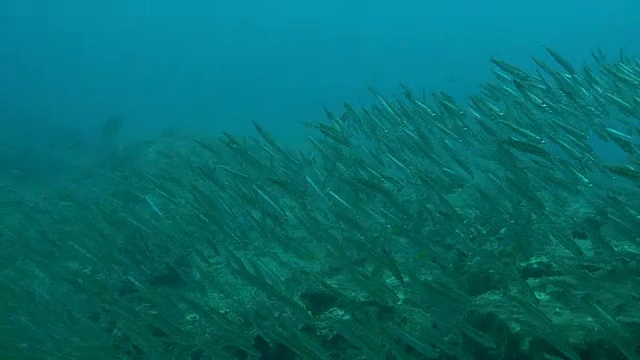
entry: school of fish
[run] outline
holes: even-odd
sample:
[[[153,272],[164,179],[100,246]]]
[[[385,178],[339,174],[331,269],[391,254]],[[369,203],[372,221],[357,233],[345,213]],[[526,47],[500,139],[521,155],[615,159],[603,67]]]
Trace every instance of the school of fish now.
[[[519,359],[640,359],[640,60],[621,54],[613,60],[594,50],[591,65],[577,68],[550,47],[542,58],[533,58],[537,70],[529,73],[500,59],[492,59],[494,80],[481,85],[480,92],[462,102],[443,92],[417,93],[403,86],[400,98],[388,98],[371,88],[376,105],[360,109],[346,103],[340,113],[326,110],[326,121],[305,123],[313,132],[304,148],[287,147],[268,131],[268,125],[255,123],[255,138],[224,133],[219,139],[167,137],[146,151],[144,164],[121,164],[108,176],[92,180],[92,192],[46,191],[46,200],[14,185],[1,185],[0,236],[2,247],[0,358],[7,359]],[[593,147],[593,137],[614,145],[626,155],[622,162],[606,162]]]

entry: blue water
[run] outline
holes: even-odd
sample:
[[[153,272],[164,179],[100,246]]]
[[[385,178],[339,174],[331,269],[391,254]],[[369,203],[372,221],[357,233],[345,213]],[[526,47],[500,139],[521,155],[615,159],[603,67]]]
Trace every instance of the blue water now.
[[[187,1],[56,1],[3,0],[0,9],[0,142],[11,142],[11,157],[5,147],[0,146],[0,162],[22,163],[26,167],[54,166],[78,149],[94,146],[104,120],[120,112],[127,119],[123,130],[129,139],[150,138],[168,128],[195,131],[249,133],[254,119],[289,142],[297,142],[305,131],[297,121],[323,119],[323,106],[338,112],[343,101],[367,105],[373,100],[367,89],[370,85],[388,96],[397,92],[400,82],[420,91],[444,90],[460,97],[476,91],[479,82],[490,78],[489,57],[497,57],[530,69],[530,55],[546,58],[542,45],[555,48],[578,66],[590,59],[590,51],[598,47],[615,57],[621,47],[631,54],[638,55],[640,2],[628,0],[594,1],[575,0],[501,1],[335,1]],[[610,149],[602,148],[613,161],[619,158]]]

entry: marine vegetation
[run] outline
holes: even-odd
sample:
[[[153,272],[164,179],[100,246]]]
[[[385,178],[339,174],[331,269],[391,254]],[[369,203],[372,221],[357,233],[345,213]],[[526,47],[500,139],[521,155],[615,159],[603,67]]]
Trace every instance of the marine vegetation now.
[[[374,106],[358,108],[347,103],[341,111],[327,109],[325,121],[304,123],[315,131],[304,148],[284,147],[264,124],[255,123],[256,135],[248,138],[225,133],[217,138],[170,135],[148,145],[129,149],[139,154],[107,171],[75,178],[79,190],[48,188],[34,190],[15,183],[2,182],[0,205],[1,277],[0,358],[7,359],[496,359],[640,359],[640,61],[623,55],[613,61],[596,50],[590,66],[576,67],[551,48],[547,60],[533,58],[537,70],[528,72],[500,59],[491,59],[495,80],[481,84],[480,91],[463,102],[441,91],[427,96],[402,86],[399,97],[388,98],[371,88]],[[628,156],[623,163],[606,163],[591,146],[593,136],[616,145]]]

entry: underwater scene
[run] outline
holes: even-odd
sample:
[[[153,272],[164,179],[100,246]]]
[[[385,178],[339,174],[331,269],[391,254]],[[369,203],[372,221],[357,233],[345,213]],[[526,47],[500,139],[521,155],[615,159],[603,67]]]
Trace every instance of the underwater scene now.
[[[486,4],[346,3],[301,4],[280,0],[256,4],[176,6],[168,3],[38,6],[21,2],[0,6],[0,77],[0,359],[273,360],[640,359],[640,58],[635,57],[640,31],[632,29],[640,7],[629,3],[555,5],[549,1],[515,5],[496,0]]]

